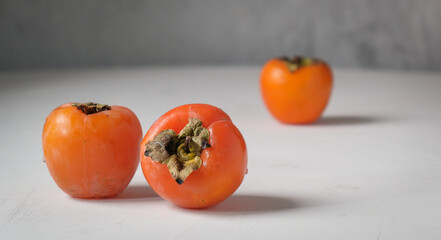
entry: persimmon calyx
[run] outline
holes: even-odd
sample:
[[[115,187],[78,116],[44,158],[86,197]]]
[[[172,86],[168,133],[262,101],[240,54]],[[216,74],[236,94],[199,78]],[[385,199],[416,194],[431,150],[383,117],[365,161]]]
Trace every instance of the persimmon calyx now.
[[[188,124],[183,128],[179,134],[171,129],[164,130],[154,137],[154,139],[146,144],[146,149],[144,153],[145,156],[149,156],[152,160],[164,164],[166,164],[171,175],[176,182],[181,185],[190,174],[201,166],[202,162],[200,155],[205,148],[210,147],[209,140],[209,131],[202,126],[202,122],[196,118],[190,118]]]
[[[108,105],[104,104],[100,104],[91,102],[86,102],[88,103],[72,103],[72,106],[77,107],[78,110],[80,110],[87,115],[97,113],[104,111],[111,110],[111,107]]]
[[[286,65],[290,72],[294,72],[304,67],[314,65],[322,62],[321,60],[313,58],[309,58],[300,56],[295,56],[291,58],[287,57],[280,57],[279,59],[285,62]]]

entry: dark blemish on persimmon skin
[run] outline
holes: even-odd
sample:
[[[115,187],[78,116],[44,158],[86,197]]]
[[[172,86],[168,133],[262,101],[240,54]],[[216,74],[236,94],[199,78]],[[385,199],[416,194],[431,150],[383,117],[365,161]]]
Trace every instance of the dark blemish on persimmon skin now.
[[[180,185],[182,185],[184,181],[182,179],[178,178],[177,180],[176,178],[176,182]]]

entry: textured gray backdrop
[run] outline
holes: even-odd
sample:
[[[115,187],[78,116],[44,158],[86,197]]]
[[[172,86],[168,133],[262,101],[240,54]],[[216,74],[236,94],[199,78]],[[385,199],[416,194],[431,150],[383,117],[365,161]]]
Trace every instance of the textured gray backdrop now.
[[[321,57],[338,67],[361,67],[398,69],[441,70],[441,0],[250,0],[155,0],[0,0],[0,69],[52,68],[160,64],[261,64],[269,58],[280,55],[296,53]]]

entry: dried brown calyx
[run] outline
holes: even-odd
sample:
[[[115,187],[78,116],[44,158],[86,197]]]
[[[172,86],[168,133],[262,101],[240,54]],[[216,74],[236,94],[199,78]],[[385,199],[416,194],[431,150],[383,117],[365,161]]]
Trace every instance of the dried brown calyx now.
[[[201,125],[203,124],[199,119],[191,118],[188,124],[183,128],[179,134],[170,129],[164,130],[154,137],[154,139],[146,144],[145,156],[149,156],[154,161],[164,164],[166,164],[171,175],[178,184],[182,184],[189,175],[200,167],[202,163],[200,156],[202,152],[205,148],[210,147],[209,140],[209,131]]]
[[[309,58],[300,56],[295,56],[291,58],[287,57],[280,57],[279,59],[285,62],[285,63],[290,71],[290,72],[294,72],[304,67],[313,65],[318,64],[323,62],[322,60],[313,58]]]
[[[87,115],[97,113],[104,111],[111,110],[111,108],[110,106],[105,104],[101,104],[90,102],[86,103],[72,103],[72,106],[77,107],[78,110],[80,110]]]

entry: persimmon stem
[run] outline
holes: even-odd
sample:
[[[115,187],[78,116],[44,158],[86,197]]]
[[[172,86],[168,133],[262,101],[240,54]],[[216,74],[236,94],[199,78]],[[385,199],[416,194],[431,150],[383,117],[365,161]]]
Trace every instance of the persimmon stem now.
[[[91,102],[86,102],[88,103],[73,103],[72,106],[77,107],[78,110],[80,110],[87,115],[97,113],[104,111],[111,110],[111,107],[108,105],[104,104],[100,104]]]
[[[323,62],[322,60],[317,59],[313,58],[309,58],[301,56],[295,56],[291,58],[283,56],[285,57],[283,57],[278,58],[283,61],[284,61],[290,72],[294,72],[304,67],[314,65]]]
[[[209,139],[209,131],[201,125],[203,124],[199,119],[191,118],[188,124],[183,128],[179,134],[170,129],[164,130],[154,137],[154,139],[146,144],[146,149],[144,153],[145,156],[149,156],[152,160],[167,165],[169,171],[174,180],[180,185],[184,183],[185,180],[193,171],[198,170],[202,163],[201,154],[204,149],[212,146],[208,143]]]

